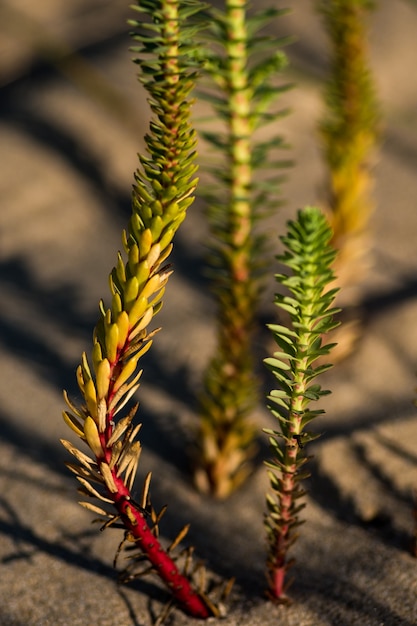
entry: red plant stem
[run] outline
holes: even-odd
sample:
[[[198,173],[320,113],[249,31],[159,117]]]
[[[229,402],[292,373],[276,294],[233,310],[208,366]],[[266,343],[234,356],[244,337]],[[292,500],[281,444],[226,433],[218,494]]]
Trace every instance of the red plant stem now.
[[[275,547],[275,555],[269,569],[269,593],[272,599],[279,601],[285,600],[285,579],[287,570],[289,565],[287,558],[288,551],[292,539],[290,535],[291,527],[291,523],[293,519],[292,513],[294,482],[295,463],[292,470],[284,473],[281,480],[282,488],[282,495],[280,496],[281,512],[281,518],[282,522],[276,538]]]
[[[290,423],[288,429],[289,440],[286,440],[283,464],[285,468],[282,472],[280,483],[281,488],[279,493],[280,513],[280,523],[277,529],[275,543],[268,566],[269,595],[272,600],[280,602],[286,602],[286,572],[291,564],[288,558],[288,552],[294,540],[292,528],[297,516],[294,512],[294,504],[297,494],[296,476],[297,470],[298,443],[296,436],[300,434],[301,422],[299,414],[290,410]],[[299,396],[295,396],[293,403],[298,408],[303,399]],[[300,385],[295,385],[295,390],[299,391]]]
[[[195,590],[187,577],[180,572],[175,562],[164,549],[148,525],[144,516],[132,502],[130,491],[121,478],[117,476],[117,465],[112,471],[112,478],[118,491],[112,493],[107,489],[109,497],[113,500],[114,505],[121,518],[126,529],[130,531],[139,546],[157,572],[161,579],[168,587],[181,608],[192,617],[204,619],[213,616],[213,612],[199,593]],[[96,459],[99,467],[101,462],[109,463],[111,456],[111,448],[108,447],[107,442],[111,436],[114,427],[113,420],[113,411],[108,411],[107,416],[107,427],[105,432],[100,435],[103,451],[103,456]],[[110,376],[112,381],[109,387],[107,398],[107,406],[112,401],[115,373],[122,362],[130,344],[128,339],[124,346],[118,350],[115,361],[111,365],[111,372]]]
[[[114,505],[121,518],[126,529],[130,531],[139,546],[157,572],[161,579],[168,587],[181,608],[192,617],[204,619],[213,616],[213,612],[199,593],[195,590],[187,577],[180,572],[175,562],[164,549],[149,527],[143,514],[134,504],[131,499],[131,493],[114,469],[111,475],[118,491],[113,494],[108,489],[108,495],[112,498]],[[107,449],[103,459],[97,459],[98,464],[108,456],[111,450]]]
[[[133,535],[142,550],[157,571],[160,577],[170,589],[177,602],[186,613],[195,618],[206,619],[214,614],[199,593],[195,591],[187,577],[182,574],[175,563],[161,545],[150,529],[143,515],[132,503],[128,494],[124,494],[125,487],[123,483],[119,492],[113,496],[115,506],[122,519],[125,526]]]

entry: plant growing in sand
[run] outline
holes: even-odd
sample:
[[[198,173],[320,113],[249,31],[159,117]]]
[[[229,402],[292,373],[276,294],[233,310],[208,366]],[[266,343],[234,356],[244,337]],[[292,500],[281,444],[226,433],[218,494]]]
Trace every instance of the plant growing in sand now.
[[[208,27],[205,32],[207,43],[202,49],[205,71],[209,79],[205,90],[201,94],[213,108],[214,116],[200,133],[214,149],[216,164],[207,170],[211,175],[211,188],[203,193],[208,206],[208,216],[212,235],[208,263],[212,288],[217,304],[217,344],[204,376],[204,389],[200,397],[200,422],[197,434],[197,449],[194,455],[195,481],[198,488],[219,498],[225,498],[244,481],[250,471],[250,462],[256,449],[254,442],[257,427],[248,419],[259,398],[259,384],[253,353],[253,340],[267,259],[262,232],[257,227],[263,216],[278,205],[279,186],[282,181],[278,169],[289,164],[274,157],[271,151],[285,147],[282,138],[274,132],[254,137],[261,128],[276,121],[284,112],[271,108],[288,85],[277,85],[276,77],[288,62],[281,49],[286,41],[262,35],[259,30],[285,11],[272,8],[249,13],[246,0],[226,0],[222,10],[211,7],[206,13]]]
[[[132,489],[142,447],[137,437],[141,425],[133,425],[137,405],[121,418],[120,413],[139,386],[141,357],[150,348],[156,329],[148,331],[150,324],[161,307],[164,289],[171,273],[167,260],[172,249],[172,240],[192,201],[196,183],[195,134],[189,123],[190,107],[189,97],[196,75],[190,41],[196,30],[185,21],[202,8],[196,0],[142,0],[135,8],[145,18],[140,22],[132,21],[138,46],[134,48],[140,70],[139,78],[148,91],[153,117],[146,140],[148,155],[139,157],[140,167],[136,173],[132,197],[132,213],[127,231],[123,235],[124,254],[119,253],[116,265],[110,275],[111,301],[109,307],[100,302],[100,317],[94,331],[90,358],[84,353],[77,371],[77,382],[85,403],[79,407],[64,394],[69,408],[64,413],[65,422],[91,450],[88,455],[66,440],[61,441],[77,462],[68,465],[81,484],[81,495],[98,499],[99,505],[86,501],[79,503],[100,516],[104,528],[112,526],[125,528],[125,538],[134,544],[137,553],[126,573],[127,579],[135,576],[135,565],[140,565],[143,571],[155,571],[172,593],[172,597],[183,610],[194,617],[205,618],[218,614],[218,609],[207,596],[204,586],[196,588],[193,581],[195,570],[191,563],[191,553],[184,554],[180,564],[173,551],[186,534],[186,526],[166,550],[158,538],[160,520],[164,511],[157,514],[151,504],[149,494],[150,475],[146,477],[139,503],[134,499]]]
[[[365,18],[373,3],[368,0],[319,0],[317,4],[330,43],[330,71],[324,93],[325,109],[322,121],[319,126],[323,155],[327,171],[325,190],[327,198],[326,209],[333,232],[332,244],[339,251],[336,261],[335,271],[340,289],[337,299],[344,306],[357,306],[357,291],[360,281],[365,274],[369,263],[370,237],[370,221],[374,208],[372,193],[373,181],[372,168],[376,145],[380,130],[380,113],[368,59],[368,38]],[[353,319],[350,324],[344,324],[337,351],[340,357],[349,352],[357,334],[357,322]]]
[[[300,502],[305,492],[301,482],[310,475],[305,468],[308,457],[305,450],[306,445],[319,436],[306,429],[309,423],[324,411],[317,409],[310,409],[310,404],[329,392],[322,389],[315,379],[332,365],[322,363],[322,358],[329,353],[334,344],[323,344],[323,336],[339,324],[332,318],[339,310],[331,307],[337,290],[329,287],[334,278],[331,267],[335,257],[335,251],[329,243],[332,233],[325,217],[318,208],[308,207],[298,213],[298,220],[289,222],[287,235],[280,238],[286,251],[276,258],[291,272],[276,275],[277,280],[290,294],[276,294],[275,305],[289,317],[290,325],[269,324],[279,350],[264,361],[279,383],[279,388],[272,391],[268,397],[270,410],[278,421],[279,429],[266,429],[273,455],[272,460],[266,463],[273,493],[267,495],[267,513],[265,518],[268,546],[267,570],[268,596],[276,602],[287,602],[287,572],[292,562],[289,556],[290,549],[297,537],[298,528],[301,524],[300,513],[306,504]]]
[[[271,9],[248,16],[246,2],[226,0],[225,12],[209,9],[211,40],[220,48],[199,48],[192,40],[199,27],[189,20],[203,8],[197,0],[142,0],[135,8],[145,19],[133,22],[141,81],[147,90],[153,115],[146,138],[147,154],[141,156],[132,195],[132,214],[115,267],[110,274],[111,301],[107,307],[102,301],[90,356],[84,353],[76,375],[84,403],[79,407],[65,394],[68,409],[64,413],[65,422],[90,449],[88,455],[66,440],[61,441],[76,461],[67,465],[80,481],[82,495],[100,500],[98,504],[83,500],[80,504],[98,515],[104,528],[121,528],[136,552],[124,575],[124,580],[155,571],[172,593],[172,599],[190,616],[204,618],[220,615],[219,606],[208,597],[205,584],[196,583],[197,568],[191,563],[191,551],[175,551],[189,529],[185,527],[166,549],[159,540],[159,525],[165,511],[156,514],[149,497],[151,474],[147,474],[140,497],[135,499],[133,487],[141,449],[135,417],[137,406],[119,416],[139,387],[141,358],[150,347],[157,329],[148,330],[162,304],[163,292],[172,270],[168,262],[173,239],[192,201],[196,184],[195,133],[190,124],[190,96],[203,55],[207,71],[220,93],[206,93],[225,129],[222,133],[206,131],[202,135],[222,153],[225,162],[212,170],[216,183],[215,193],[207,197],[213,238],[212,253],[213,289],[219,301],[218,347],[206,375],[197,445],[199,453],[195,482],[202,490],[224,498],[246,478],[256,430],[247,418],[258,397],[254,360],[251,347],[264,270],[264,240],[255,227],[267,210],[277,206],[277,170],[287,163],[270,158],[273,150],[284,147],[280,136],[255,142],[255,132],[283,114],[269,110],[285,87],[274,85],[274,76],[286,65],[285,55],[259,33],[259,29],[282,12]],[[290,323],[269,325],[279,349],[265,361],[280,386],[268,395],[270,412],[278,419],[278,428],[266,430],[274,456],[267,463],[272,492],[268,494],[265,521],[268,544],[267,571],[269,597],[278,602],[286,602],[292,546],[297,537],[304,492],[301,482],[308,477],[306,445],[317,437],[307,425],[323,412],[309,406],[327,393],[315,380],[331,366],[322,361],[335,344],[323,344],[325,335],[337,327],[333,265],[336,254],[331,243],[343,239],[360,220],[351,213],[357,209],[364,224],[371,210],[354,208],[344,199],[332,209],[331,227],[320,209],[309,207],[301,211],[281,239],[287,250],[277,258],[290,272],[276,275],[278,283],[290,293],[277,294],[275,303]],[[343,198],[345,180],[365,162],[358,158],[363,147],[359,140],[348,164],[341,161],[345,127],[324,123],[323,134],[327,133],[329,162],[334,165],[332,198]],[[369,177],[365,166],[362,183],[355,180],[357,199],[368,187]],[[273,178],[259,176],[265,165],[273,171]],[[343,109],[341,96],[334,107]],[[369,135],[361,140],[369,148]],[[333,138],[342,141],[336,150]]]

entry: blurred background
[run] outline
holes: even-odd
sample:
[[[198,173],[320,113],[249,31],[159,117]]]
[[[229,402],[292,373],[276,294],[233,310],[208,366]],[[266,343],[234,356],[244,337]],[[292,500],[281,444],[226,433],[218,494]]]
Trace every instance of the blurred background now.
[[[3,0],[0,9],[0,279],[1,283],[0,344],[4,371],[1,379],[3,433],[30,428],[36,441],[41,435],[52,444],[62,427],[59,418],[62,386],[74,390],[73,372],[82,350],[88,348],[99,299],[107,295],[107,280],[130,209],[130,190],[149,119],[146,97],[136,75],[127,21],[134,13],[120,0],[45,1]],[[367,319],[376,323],[381,316],[415,303],[417,289],[415,237],[417,230],[417,81],[414,74],[417,55],[417,5],[413,2],[380,0],[370,18],[370,50],[372,67],[382,110],[384,129],[375,172],[377,208],[372,224],[374,242],[373,269],[363,288]],[[290,13],[276,20],[271,34],[295,36],[296,42],[287,48],[291,67],[280,79],[296,86],[282,98],[282,105],[292,112],[280,121],[280,131],[291,147],[287,155],[296,162],[281,190],[285,204],[272,219],[269,230],[274,251],[285,220],[300,207],[321,200],[324,173],[316,127],[322,113],[322,91],[327,69],[327,41],[312,1],[289,2]],[[207,229],[199,200],[195,203],[178,235],[175,248],[175,272],[160,319],[165,330],[159,336],[143,380],[160,387],[160,395],[185,393],[184,374],[192,385],[199,380],[199,372],[210,354],[214,311],[202,269]],[[411,401],[417,364],[417,341],[411,341],[402,324],[392,324],[391,332],[401,334],[401,346],[392,347],[386,337],[375,356],[375,346],[369,348],[376,361],[389,363],[382,391],[378,371],[375,397],[361,397],[358,405],[385,410],[388,396],[405,404]],[[271,299],[275,287],[272,275],[264,303],[265,322],[275,315]],[[47,411],[48,429],[38,428],[36,424]],[[158,358],[158,351],[176,358]],[[367,379],[372,379],[372,367],[367,369]],[[366,338],[361,343],[361,350],[366,350]],[[197,119],[201,104],[195,106]]]
[[[133,14],[122,0],[41,0],[2,0],[0,7],[0,445],[0,476],[10,481],[10,459],[17,457],[39,465],[47,471],[31,483],[26,472],[15,478],[22,502],[37,497],[42,483],[59,490],[68,474],[62,460],[68,460],[57,439],[69,436],[61,417],[63,387],[76,394],[74,373],[82,351],[89,350],[99,299],[108,295],[107,278],[120,247],[120,235],[130,212],[130,190],[149,119],[146,97],[136,78],[126,20]],[[414,420],[417,359],[417,9],[416,2],[379,0],[369,22],[371,62],[383,116],[384,130],[375,170],[377,207],[372,222],[372,269],[361,288],[365,331],[353,355],[327,374],[326,386],[333,388],[322,423],[323,445],[355,431],[381,425]],[[209,356],[214,335],[214,308],[202,270],[207,234],[201,201],[194,204],[175,242],[174,272],[158,322],[163,328],[146,360],[140,397],[146,465],[166,464],[167,472],[186,472],[183,438],[193,414],[193,389]],[[280,121],[282,135],[291,145],[288,156],[296,162],[281,191],[286,203],[270,221],[271,245],[278,250],[278,237],[286,220],[300,207],[320,200],[324,174],[316,128],[322,112],[322,91],[327,69],[327,42],[312,0],[281,3],[270,1],[255,2],[256,7],[274,4],[292,9],[291,13],[277,20],[271,33],[296,37],[296,42],[287,49],[291,64],[282,82],[294,82],[295,86],[281,101],[292,112]],[[404,436],[400,439],[410,457],[407,487],[415,482],[415,439]],[[262,322],[275,321],[272,275],[262,310]],[[259,353],[265,357],[269,345],[265,332],[260,338]],[[71,505],[76,500],[73,478],[67,478],[72,490],[66,497]],[[269,419],[265,410],[259,418],[263,423]]]

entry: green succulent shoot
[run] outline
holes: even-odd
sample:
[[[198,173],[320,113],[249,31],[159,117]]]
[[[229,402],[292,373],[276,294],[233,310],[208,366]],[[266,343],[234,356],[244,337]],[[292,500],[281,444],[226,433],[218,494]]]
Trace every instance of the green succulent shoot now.
[[[267,570],[268,596],[276,602],[287,602],[287,572],[292,562],[288,553],[297,536],[298,528],[302,522],[300,513],[305,505],[301,500],[305,493],[301,482],[310,475],[305,466],[308,460],[306,453],[307,444],[319,436],[307,429],[310,422],[324,412],[320,409],[312,409],[309,405],[330,392],[322,389],[315,379],[330,367],[323,359],[330,351],[334,344],[324,344],[324,336],[338,325],[332,317],[339,310],[331,307],[337,291],[329,287],[334,278],[331,268],[335,258],[335,251],[330,244],[332,233],[325,217],[318,208],[308,207],[298,212],[297,220],[289,222],[287,234],[280,238],[286,251],[277,258],[289,272],[276,274],[276,280],[287,291],[276,295],[275,303],[282,313],[288,317],[288,324],[269,324],[279,351],[264,361],[278,383],[278,388],[271,391],[268,397],[270,410],[278,423],[278,429],[266,429],[272,453],[272,459],[266,463],[272,491],[267,497],[267,512],[265,518],[268,546]]]
[[[226,497],[243,482],[251,470],[251,461],[256,450],[255,441],[257,430],[250,416],[259,399],[259,381],[256,372],[253,346],[260,300],[268,261],[262,229],[262,216],[277,208],[282,179],[277,171],[289,163],[276,158],[274,151],[286,147],[283,140],[271,126],[268,132],[255,136],[260,129],[277,121],[284,113],[275,106],[288,85],[277,84],[277,78],[288,63],[282,48],[286,41],[266,36],[261,29],[286,11],[274,9],[248,10],[247,0],[225,0],[224,9],[211,8],[203,15],[208,24],[201,53],[204,57],[205,88],[200,90],[202,98],[208,100],[215,115],[199,125],[199,133],[209,144],[216,165],[202,164],[210,178],[210,187],[201,192],[206,202],[211,233],[210,252],[207,259],[208,271],[217,309],[217,339],[213,354],[205,373],[199,408],[200,420],[197,436],[197,450],[194,456],[195,482],[200,490],[220,498]]]

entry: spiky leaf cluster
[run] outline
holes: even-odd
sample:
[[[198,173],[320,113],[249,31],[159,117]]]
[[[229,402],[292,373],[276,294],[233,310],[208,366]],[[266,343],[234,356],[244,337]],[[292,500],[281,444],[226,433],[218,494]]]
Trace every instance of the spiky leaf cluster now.
[[[215,181],[205,193],[212,236],[208,261],[210,278],[218,307],[218,332],[217,347],[204,377],[204,391],[200,399],[201,415],[195,478],[199,488],[224,498],[245,479],[250,469],[248,462],[254,451],[255,427],[247,419],[258,399],[258,384],[252,352],[253,335],[266,263],[263,234],[257,231],[257,223],[273,205],[276,209],[279,181],[277,169],[285,164],[272,158],[273,149],[284,147],[283,138],[274,133],[264,140],[254,138],[255,132],[265,125],[276,121],[283,113],[270,108],[287,86],[276,85],[276,76],[286,66],[286,58],[281,48],[284,42],[262,35],[260,30],[285,11],[269,9],[248,14],[245,0],[226,0],[224,11],[212,8],[207,13],[207,45],[202,47],[206,73],[209,79],[207,90],[201,94],[214,108],[213,131],[210,120],[200,133],[215,149],[216,166],[207,169]]]
[[[100,302],[100,317],[95,329],[90,360],[85,353],[77,370],[77,379],[84,403],[79,407],[65,395],[69,410],[64,412],[64,419],[70,427],[90,448],[92,456],[86,455],[67,441],[62,442],[76,460],[70,467],[81,484],[81,494],[99,499],[105,508],[86,502],[81,503],[103,517],[104,526],[122,526],[149,565],[149,569],[156,572],[170,589],[179,605],[193,616],[203,618],[216,614],[216,609],[204,594],[204,590],[194,588],[189,575],[193,571],[188,562],[182,572],[171,552],[186,533],[186,527],[168,550],[164,550],[158,539],[160,515],[155,514],[149,499],[150,474],[145,481],[141,500],[138,504],[131,495],[141,449],[140,443],[136,438],[141,425],[133,426],[136,407],[123,417],[119,414],[138,388],[141,374],[138,362],[149,348],[156,330],[148,331],[149,326],[161,306],[164,289],[171,272],[167,263],[172,247],[172,239],[193,200],[192,194],[196,184],[195,133],[189,123],[190,107],[189,94],[194,85],[195,64],[188,60],[189,38],[195,32],[183,23],[201,7],[192,0],[155,0],[141,3],[136,8],[147,19],[140,23],[130,22],[142,32],[132,34],[138,45],[134,50],[139,55],[140,78],[150,95],[150,104],[153,114],[146,140],[147,154],[140,156],[140,166],[135,176],[132,198],[132,214],[127,231],[123,233],[123,248],[110,275],[111,302],[108,306]],[[113,504],[114,514],[106,509]]]
[[[276,107],[282,94],[292,87],[288,84],[278,83],[277,78],[288,65],[287,57],[283,49],[292,40],[288,37],[279,38],[264,34],[263,29],[272,24],[275,18],[285,15],[288,11],[284,9],[269,8],[248,12],[247,3],[241,0],[234,2],[227,0],[225,12],[212,7],[206,14],[209,27],[204,33],[207,40],[207,46],[203,47],[205,73],[210,79],[205,90],[201,90],[201,96],[211,104],[214,110],[214,116],[207,119],[207,124],[222,121],[226,131],[216,128],[212,131],[203,128],[200,133],[216,150],[216,166],[207,168],[219,183],[215,193],[205,190],[210,207],[214,233],[227,231],[227,215],[222,201],[229,199],[232,180],[229,167],[225,167],[233,158],[233,131],[230,127],[232,117],[244,117],[245,135],[249,137],[251,146],[249,160],[252,175],[250,187],[247,191],[251,198],[255,220],[265,214],[268,208],[276,209],[278,192],[278,184],[281,180],[276,171],[291,164],[287,160],[272,158],[271,153],[287,147],[283,137],[269,128],[266,139],[255,139],[254,133],[266,125],[275,123],[289,111]],[[231,101],[234,96],[238,101],[234,107]],[[263,176],[254,176],[258,169]]]
[[[267,495],[268,512],[265,519],[268,543],[267,569],[269,594],[274,599],[282,602],[285,598],[286,584],[285,575],[289,565],[288,552],[297,535],[296,530],[300,523],[299,514],[304,505],[299,499],[305,494],[301,482],[308,474],[304,467],[307,460],[305,446],[318,436],[307,430],[308,424],[323,412],[319,409],[311,409],[310,404],[329,392],[324,389],[314,380],[331,366],[321,361],[333,346],[323,343],[323,337],[338,325],[333,317],[337,310],[331,307],[337,290],[328,288],[334,277],[331,267],[336,253],[329,243],[332,233],[325,216],[315,207],[308,207],[298,213],[297,221],[289,221],[287,234],[280,238],[285,247],[285,252],[277,258],[290,272],[276,275],[276,279],[287,292],[276,294],[275,305],[290,319],[288,324],[269,324],[279,350],[264,361],[278,382],[278,389],[274,389],[268,397],[270,410],[278,422],[279,428],[264,431],[268,434],[273,457],[267,464],[273,495]]]
[[[225,12],[212,7],[207,14],[209,28],[205,31],[207,46],[202,48],[205,58],[204,70],[209,80],[206,90],[201,90],[201,97],[211,104],[214,114],[199,132],[215,151],[215,165],[205,167],[217,184],[203,188],[213,235],[209,260],[214,269],[210,274],[215,292],[219,298],[227,301],[230,290],[232,257],[238,253],[245,257],[251,279],[247,297],[253,305],[258,300],[261,287],[255,280],[265,274],[264,237],[254,229],[259,220],[279,205],[279,186],[284,178],[276,172],[290,165],[289,159],[276,159],[275,150],[288,148],[282,136],[269,128],[265,139],[254,134],[264,127],[275,123],[289,112],[277,107],[279,99],[291,86],[278,81],[278,77],[287,66],[288,60],[283,48],[290,42],[289,38],[277,38],[263,34],[263,28],[272,24],[275,18],[285,15],[288,11],[271,8],[248,12],[247,2],[227,0]],[[214,125],[213,131],[208,130],[210,123]],[[236,239],[236,230],[241,236]],[[241,216],[246,218],[242,225]]]

